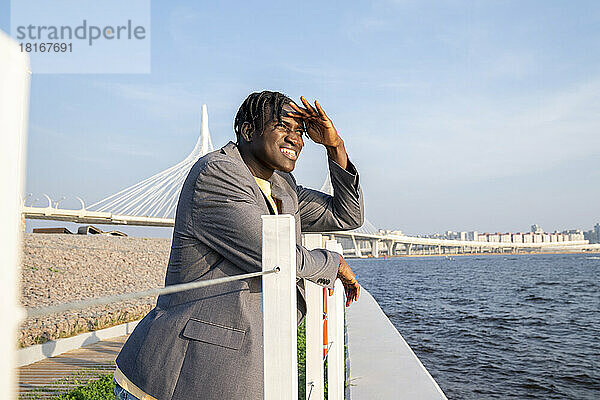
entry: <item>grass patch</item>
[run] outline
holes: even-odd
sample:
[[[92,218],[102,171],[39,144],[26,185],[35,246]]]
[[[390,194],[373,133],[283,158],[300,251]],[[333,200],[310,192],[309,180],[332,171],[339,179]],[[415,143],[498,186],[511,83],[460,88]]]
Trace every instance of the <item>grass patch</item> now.
[[[305,322],[304,320],[298,328],[297,335],[297,349],[298,371],[298,399],[306,399],[306,331]],[[327,359],[323,365],[324,383],[324,399],[328,399],[327,363]]]
[[[52,400],[115,400],[116,398],[114,394],[114,379],[113,374],[109,374],[100,377],[100,379],[91,381],[86,384],[75,389],[65,394],[53,398]]]

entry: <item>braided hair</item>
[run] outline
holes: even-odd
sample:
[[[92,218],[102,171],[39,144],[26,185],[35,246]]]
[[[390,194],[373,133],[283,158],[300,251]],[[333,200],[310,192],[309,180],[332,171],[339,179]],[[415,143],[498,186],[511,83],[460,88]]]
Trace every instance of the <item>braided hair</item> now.
[[[283,105],[292,101],[289,97],[282,93],[270,91],[263,91],[261,92],[254,92],[247,97],[240,107],[236,115],[234,122],[234,130],[236,134],[237,144],[240,144],[243,124],[247,122],[251,125],[251,131],[254,132],[262,133],[265,125],[268,121],[278,120],[276,122],[281,122],[282,111]]]

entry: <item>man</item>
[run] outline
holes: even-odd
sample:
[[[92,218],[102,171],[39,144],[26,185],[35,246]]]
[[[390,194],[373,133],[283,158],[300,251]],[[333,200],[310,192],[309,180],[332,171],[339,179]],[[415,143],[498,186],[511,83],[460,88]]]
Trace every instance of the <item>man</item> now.
[[[297,243],[301,243],[301,231],[327,231],[358,228],[363,222],[363,202],[356,169],[348,159],[343,142],[332,123],[318,103],[313,106],[302,97],[302,108],[281,93],[266,91],[249,95],[237,113],[234,125],[237,141],[199,159],[192,168],[183,186],[178,203],[166,284],[170,285],[261,271],[262,214],[292,214],[296,220]],[[115,375],[117,399],[164,400],[216,399],[263,399],[262,304],[260,277],[160,296],[155,307],[138,325],[117,357]],[[321,249],[310,251],[297,244],[297,276],[332,289],[337,276],[344,285],[348,306],[358,298],[360,288],[352,271],[340,255]],[[291,174],[303,146],[305,134],[326,148],[334,196],[297,186]],[[302,319],[306,311],[303,282],[298,280],[298,321]]]

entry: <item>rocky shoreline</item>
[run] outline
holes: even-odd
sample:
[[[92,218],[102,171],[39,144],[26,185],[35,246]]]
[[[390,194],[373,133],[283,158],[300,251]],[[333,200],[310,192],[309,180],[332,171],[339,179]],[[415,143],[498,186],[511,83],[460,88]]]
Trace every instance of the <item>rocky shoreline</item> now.
[[[93,235],[41,234],[25,233],[23,240],[23,253],[21,278],[21,305],[26,308],[45,306],[127,292],[135,292],[163,286],[170,249],[171,240]],[[38,318],[30,318],[23,321],[20,327],[18,345],[24,347],[107,327],[142,318],[155,305],[156,296],[141,299],[117,303]]]

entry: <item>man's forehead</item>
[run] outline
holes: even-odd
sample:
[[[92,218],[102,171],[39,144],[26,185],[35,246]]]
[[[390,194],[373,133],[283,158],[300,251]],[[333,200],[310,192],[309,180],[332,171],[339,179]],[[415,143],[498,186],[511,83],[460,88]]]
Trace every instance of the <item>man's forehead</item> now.
[[[301,125],[303,122],[301,118],[296,118],[290,117],[286,114],[297,112],[290,105],[290,103],[285,103],[282,105],[280,117],[281,121],[291,125]]]
[[[295,111],[291,106],[289,102],[282,104],[282,113],[284,117],[288,112],[295,112]]]
[[[300,125],[304,124],[303,123],[302,119],[298,118],[289,117],[284,115],[282,115],[281,120],[284,123],[293,127]]]

